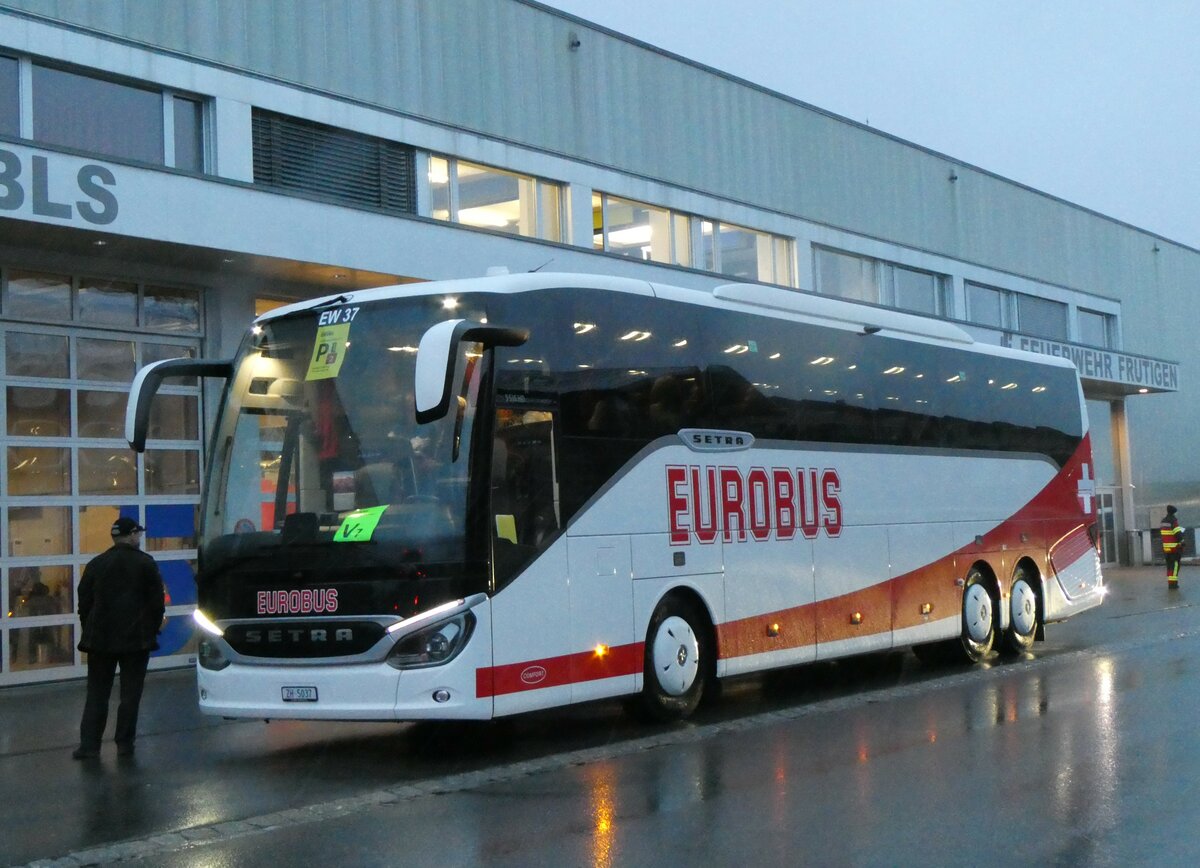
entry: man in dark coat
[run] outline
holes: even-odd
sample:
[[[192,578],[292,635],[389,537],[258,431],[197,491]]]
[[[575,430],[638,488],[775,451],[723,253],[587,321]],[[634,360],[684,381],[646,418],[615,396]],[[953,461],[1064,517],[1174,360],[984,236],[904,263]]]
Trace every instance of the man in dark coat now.
[[[113,546],[87,563],[78,590],[78,609],[82,630],[78,648],[88,654],[87,696],[80,727],[80,745],[72,754],[77,760],[98,756],[108,714],[109,700],[117,668],[122,675],[115,733],[118,755],[133,754],[138,712],[150,652],[158,648],[157,635],[162,626],[165,609],[164,587],[159,570],[153,558],[140,550],[141,534],[145,529],[131,518],[121,517],[111,527]]]

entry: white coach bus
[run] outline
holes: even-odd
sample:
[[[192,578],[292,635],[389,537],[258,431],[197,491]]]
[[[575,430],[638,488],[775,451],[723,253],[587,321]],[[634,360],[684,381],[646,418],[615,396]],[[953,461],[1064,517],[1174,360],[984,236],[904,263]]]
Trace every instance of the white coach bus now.
[[[884,649],[955,650],[972,659],[1029,649],[1046,624],[1096,606],[1105,594],[1095,541],[1090,445],[1079,378],[1069,362],[980,344],[951,323],[759,285],[722,285],[709,293],[625,279],[561,274],[522,274],[358,291],[282,308],[257,319],[233,361],[171,360],[143,368],[135,381],[126,418],[131,447],[145,448],[150,402],[164,377],[218,376],[227,380],[209,456],[200,543],[196,621],[205,630],[197,659],[202,711],[227,717],[353,719],[485,718],[636,693],[647,711],[660,718],[685,717],[716,678]]]

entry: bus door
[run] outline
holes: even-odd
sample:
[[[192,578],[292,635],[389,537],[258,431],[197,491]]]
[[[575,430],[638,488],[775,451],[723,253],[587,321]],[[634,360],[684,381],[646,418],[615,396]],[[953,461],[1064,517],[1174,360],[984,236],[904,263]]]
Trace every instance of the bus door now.
[[[554,447],[555,416],[551,409],[528,409],[500,404],[495,415],[491,462],[491,528],[493,564],[492,638],[493,642],[492,688],[497,716],[570,703],[572,694],[573,666],[570,632],[570,607],[566,538],[560,534],[560,509]]]
[[[573,660],[574,702],[632,693],[643,668],[642,646],[634,638],[632,562],[630,535],[571,536],[568,543],[570,580],[571,643],[575,653]]]

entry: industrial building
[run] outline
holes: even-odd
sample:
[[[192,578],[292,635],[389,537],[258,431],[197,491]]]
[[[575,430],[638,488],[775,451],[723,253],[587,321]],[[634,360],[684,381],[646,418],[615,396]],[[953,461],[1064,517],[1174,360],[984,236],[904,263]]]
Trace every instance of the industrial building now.
[[[82,675],[74,594],[84,563],[109,544],[108,527],[121,513],[141,520],[170,590],[169,621],[153,666],[184,665],[193,651],[195,523],[215,394],[201,384],[168,386],[145,454],[132,453],[123,439],[125,393],[139,365],[179,355],[230,356],[255,313],[300,298],[409,281],[483,275],[489,268],[606,273],[707,290],[730,282],[757,282],[921,313],[956,322],[978,340],[1073,358],[1082,375],[1092,433],[1103,558],[1111,563],[1145,559],[1142,535],[1169,502],[1179,505],[1184,525],[1200,523],[1195,446],[1184,436],[1200,414],[1200,375],[1182,350],[1200,270],[1199,251],[527,0],[107,0],[0,0],[0,441],[5,457],[0,466],[0,686]]]

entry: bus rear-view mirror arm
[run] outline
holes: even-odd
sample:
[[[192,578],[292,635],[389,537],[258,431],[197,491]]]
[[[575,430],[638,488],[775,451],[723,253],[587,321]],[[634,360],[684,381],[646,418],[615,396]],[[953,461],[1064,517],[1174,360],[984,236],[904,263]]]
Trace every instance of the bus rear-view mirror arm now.
[[[525,343],[529,336],[529,330],[484,324],[463,319],[455,319],[438,323],[427,330],[420,340],[416,362],[415,385],[416,422],[423,424],[440,419],[448,413],[452,395],[452,383],[458,347],[463,342],[470,341],[482,343],[486,347],[502,346],[515,347]]]
[[[159,361],[141,368],[132,383],[128,399],[125,418],[125,436],[131,448],[137,452],[144,452],[152,401],[163,380],[169,377],[219,377],[227,379],[233,374],[233,360],[206,360],[187,358],[177,358]]]

